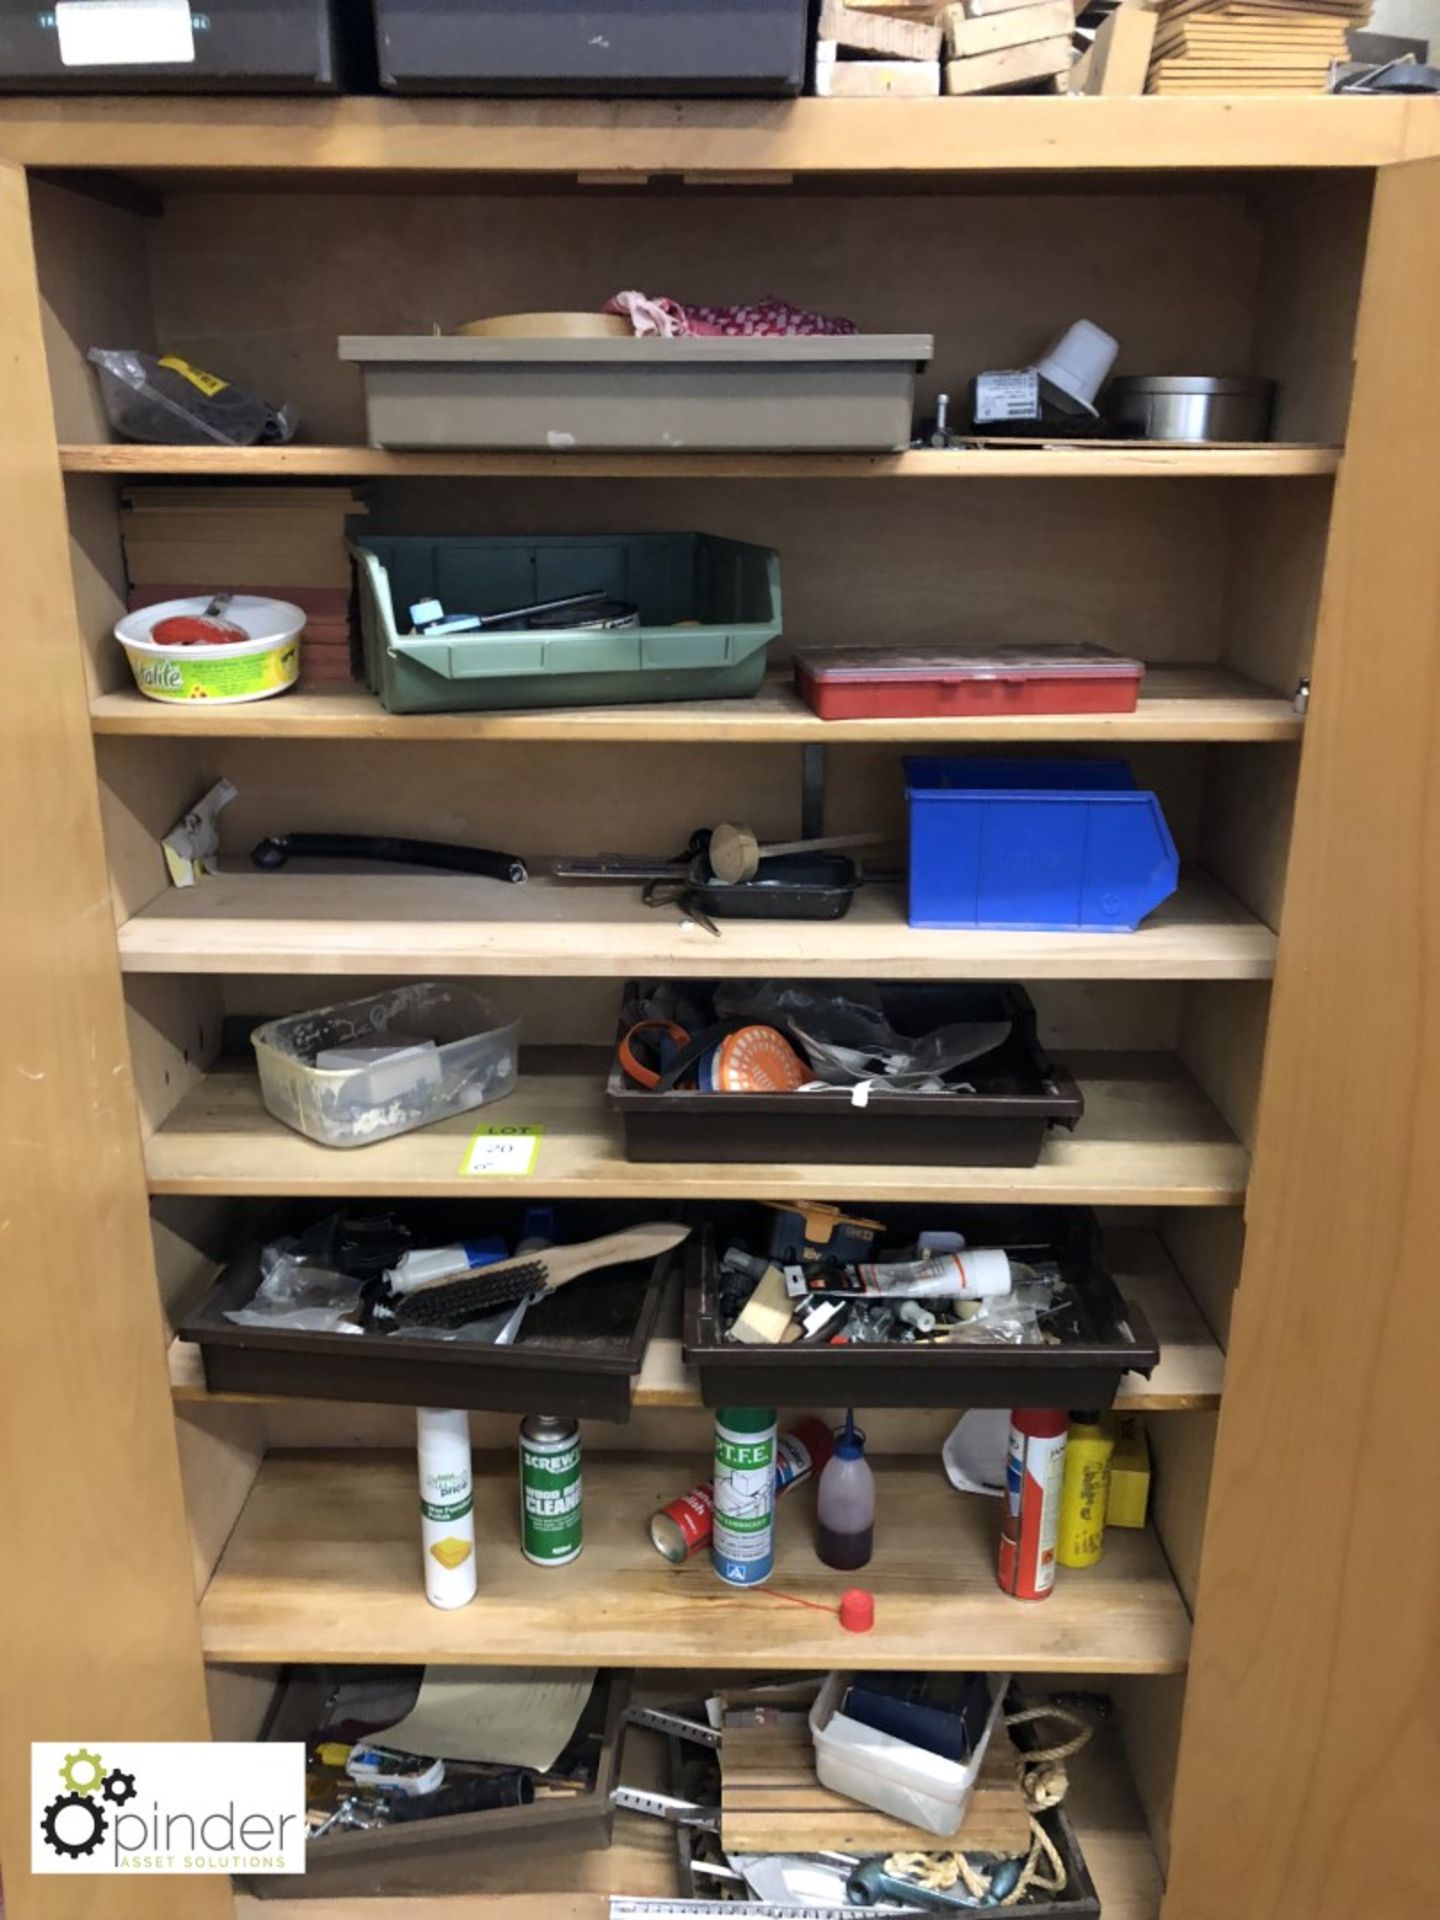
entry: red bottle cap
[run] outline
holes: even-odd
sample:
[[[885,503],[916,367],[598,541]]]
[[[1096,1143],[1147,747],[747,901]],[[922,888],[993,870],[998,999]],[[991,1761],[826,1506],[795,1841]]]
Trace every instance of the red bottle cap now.
[[[842,1628],[848,1632],[863,1633],[870,1631],[875,1624],[875,1605],[873,1593],[863,1589],[849,1589],[842,1596],[839,1609],[839,1618]]]

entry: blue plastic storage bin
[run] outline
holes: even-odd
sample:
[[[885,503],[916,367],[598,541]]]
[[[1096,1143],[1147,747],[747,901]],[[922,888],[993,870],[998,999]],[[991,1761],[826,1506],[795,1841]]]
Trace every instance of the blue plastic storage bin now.
[[[905,762],[910,819],[908,923],[915,927],[1106,931],[1131,931],[1175,890],[1179,858],[1155,793],[1136,789],[1129,765],[1113,760],[1023,761],[910,757]]]

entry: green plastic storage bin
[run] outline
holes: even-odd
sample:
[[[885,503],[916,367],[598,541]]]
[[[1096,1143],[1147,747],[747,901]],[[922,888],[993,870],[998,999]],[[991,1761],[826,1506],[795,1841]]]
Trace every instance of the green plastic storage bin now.
[[[765,547],[696,533],[482,538],[369,537],[354,546],[367,682],[388,711],[402,713],[619,704],[753,695],[763,677],[768,643],[782,631],[778,554]],[[438,597],[449,613],[494,613],[592,590],[637,604],[642,625],[629,631],[473,632],[433,638],[402,632],[396,614],[423,598]]]

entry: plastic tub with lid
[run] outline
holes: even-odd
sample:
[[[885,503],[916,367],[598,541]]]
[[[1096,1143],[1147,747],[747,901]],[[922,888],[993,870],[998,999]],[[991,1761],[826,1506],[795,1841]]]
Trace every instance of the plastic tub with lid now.
[[[204,700],[214,704],[236,704],[266,698],[286,691],[297,680],[300,662],[300,637],[307,621],[303,609],[289,602],[260,596],[236,595],[226,598],[222,619],[244,629],[248,638],[228,644],[163,645],[150,639],[151,630],[164,620],[179,616],[203,616],[212,602],[207,595],[160,602],[127,614],[113,629],[125,652],[138,689],[152,699],[173,703]]]
[[[885,647],[810,649],[797,654],[794,663],[797,690],[813,711],[824,720],[1086,713],[1125,713],[1135,711],[1145,665],[1095,644],[1054,644],[890,649]]]
[[[339,1148],[366,1145],[502,1099],[516,1083],[519,1020],[508,1020],[490,1000],[469,987],[437,982],[416,982],[351,1001],[267,1022],[252,1032],[264,1105],[274,1116],[314,1141]]]

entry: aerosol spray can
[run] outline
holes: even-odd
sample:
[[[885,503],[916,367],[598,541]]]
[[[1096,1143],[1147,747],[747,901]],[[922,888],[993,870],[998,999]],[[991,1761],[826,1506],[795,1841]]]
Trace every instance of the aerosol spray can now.
[[[477,1587],[469,1422],[466,1411],[419,1408],[416,1415],[420,1494],[422,1553],[427,1600],[439,1608],[458,1608],[473,1600]]]
[[[655,1513],[648,1524],[652,1543],[667,1561],[678,1566],[697,1551],[711,1544],[714,1512],[714,1486],[708,1482],[696,1486]],[[821,1470],[833,1451],[834,1437],[829,1427],[816,1417],[806,1415],[776,1445],[775,1490],[777,1498]]]
[[[1115,1443],[1113,1435],[1105,1429],[1099,1411],[1072,1411],[1069,1420],[1057,1548],[1058,1564],[1071,1568],[1084,1568],[1098,1563],[1102,1556],[1108,1504],[1110,1465]]]
[[[1064,1470],[1068,1417],[1063,1410],[1016,1409],[1011,1415],[997,1580],[1004,1591],[1020,1599],[1039,1600],[1049,1597],[1055,1578],[1056,1544]]]
[[[745,1586],[762,1584],[773,1570],[776,1445],[776,1416],[773,1409],[729,1409],[717,1411],[715,1425],[714,1497],[712,1561],[716,1574],[730,1585]]]
[[[538,1566],[553,1567],[568,1564],[579,1556],[583,1542],[583,1526],[580,1428],[577,1422],[556,1416],[535,1414],[523,1420],[519,1429],[522,1548],[525,1558]]]

